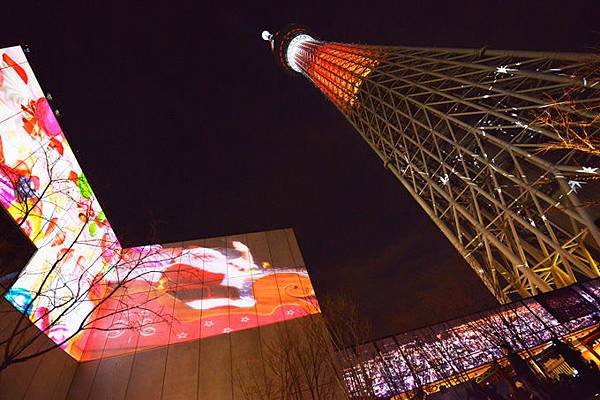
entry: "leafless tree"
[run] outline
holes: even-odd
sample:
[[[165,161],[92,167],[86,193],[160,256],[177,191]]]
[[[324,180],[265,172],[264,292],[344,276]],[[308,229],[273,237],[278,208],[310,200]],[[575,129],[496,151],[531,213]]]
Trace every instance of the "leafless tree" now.
[[[435,371],[440,385],[443,384],[454,392],[455,386],[469,381],[470,379],[468,372],[470,368],[470,363],[463,358],[469,353],[456,333],[449,329],[450,327],[443,324],[435,330],[432,328],[427,328],[428,334],[424,332],[422,336],[428,345],[423,347],[423,354],[428,363]]]
[[[320,315],[312,315],[271,326],[271,335],[262,345],[262,360],[249,360],[243,368],[244,372],[238,367],[236,378],[244,399],[280,399],[284,400],[301,399],[339,399],[340,394],[344,392],[339,372],[334,362],[335,355],[324,323]]]
[[[326,314],[318,314],[292,320],[269,327],[272,333],[262,346],[262,355],[260,359],[249,360],[243,365],[236,366],[235,380],[244,399],[248,400],[261,399],[303,399],[320,400],[353,398],[374,399],[371,362],[361,351],[361,344],[367,340],[369,329],[366,324],[359,316],[356,305],[346,297],[333,297],[322,300],[321,305]]]
[[[21,273],[19,279],[27,280],[26,289],[28,298],[12,296],[12,305],[3,299],[0,314],[0,372],[14,364],[24,362],[64,346],[76,336],[89,329],[113,329],[110,322],[117,315],[127,317],[115,329],[143,329],[145,324],[171,317],[146,306],[155,299],[150,296],[142,300],[129,291],[129,284],[134,281],[144,281],[149,285],[160,271],[153,270],[157,261],[168,262],[171,255],[155,246],[123,250],[114,235],[101,235],[99,226],[106,224],[105,218],[98,206],[88,182],[61,141],[45,133],[36,119],[34,105],[23,107],[25,128],[29,134],[23,142],[14,143],[31,153],[22,160],[6,161],[4,149],[9,144],[0,142],[0,202],[8,208],[10,217],[38,249],[29,264]],[[85,254],[96,254],[92,260],[75,256],[80,249],[93,249]],[[0,251],[11,252],[11,242],[3,241]],[[77,322],[77,326],[63,329],[66,319]],[[78,277],[72,274],[73,265],[77,265]],[[38,340],[44,335],[51,337],[52,341]],[[151,318],[138,318],[142,314],[153,314]],[[34,304],[44,305],[31,309]],[[112,255],[107,262],[107,252]],[[9,290],[7,296],[15,295]]]
[[[73,246],[82,244],[78,235],[56,261],[44,272],[45,276],[40,285],[32,290],[34,294],[27,304],[23,304],[19,313],[6,302],[0,314],[0,325],[3,333],[0,337],[0,372],[12,365],[33,359],[65,345],[76,336],[87,330],[97,329],[104,330],[140,330],[150,324],[168,322],[173,317],[168,313],[158,312],[147,305],[162,295],[160,291],[141,300],[138,295],[129,292],[129,284],[134,281],[141,281],[149,285],[155,284],[149,277],[162,271],[153,268],[159,258],[164,262],[171,262],[175,257],[160,251],[154,247],[120,250],[117,258],[101,272],[94,273],[96,267],[91,263],[85,267],[80,276],[73,280],[68,281],[58,278],[51,282],[47,278],[58,272]],[[80,321],[77,327],[58,338],[52,334],[53,330],[60,327],[63,320],[76,313]],[[45,307],[39,312],[29,315],[27,307],[39,300],[44,300]],[[42,347],[39,340],[42,335],[52,336],[54,341],[44,341]],[[111,323],[113,318],[117,315],[121,317],[118,326]],[[82,224],[81,231],[87,228],[86,224]],[[87,241],[86,245],[99,245]],[[149,314],[152,318],[140,318]]]
[[[322,308],[327,326],[327,332],[330,334],[334,350],[337,355],[337,365],[343,369],[343,378],[349,392],[354,397],[367,399],[375,397],[374,387],[375,383],[375,378],[372,367],[379,361],[372,356],[374,355],[364,350],[364,343],[372,339],[372,332],[370,323],[361,316],[357,303],[348,296],[340,295],[324,298],[322,302]],[[375,354],[375,358],[380,356]]]
[[[582,86],[569,87],[560,98],[548,98],[547,105],[533,111],[533,121],[531,125],[547,129],[555,133],[557,140],[543,144],[539,151],[544,152],[564,150],[573,150],[580,153],[595,156],[600,156],[600,104],[585,99],[584,91],[591,92],[600,90],[600,55],[593,55],[590,59],[571,71],[571,76],[581,82]]]

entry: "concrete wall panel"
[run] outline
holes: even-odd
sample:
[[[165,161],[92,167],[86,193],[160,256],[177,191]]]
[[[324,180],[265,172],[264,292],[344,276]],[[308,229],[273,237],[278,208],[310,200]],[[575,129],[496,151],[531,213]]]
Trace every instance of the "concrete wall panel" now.
[[[266,232],[270,252],[273,265],[278,268],[293,268],[295,264],[290,248],[285,230],[278,230],[274,231],[270,231]]]
[[[70,384],[70,379],[77,366],[76,362],[58,347],[46,353],[24,362],[11,365],[5,370],[0,373],[0,400],[35,399],[53,399],[67,392]],[[7,335],[13,330],[4,327],[14,327],[16,322],[21,319],[21,313],[0,296],[0,322],[2,326],[0,334]],[[20,356],[32,355],[53,345],[52,341],[44,335],[39,335],[35,340]],[[32,337],[38,335],[39,331],[28,319],[24,319],[21,324],[27,328],[24,334],[16,337],[16,343],[24,343]],[[5,350],[1,347],[0,352]]]
[[[27,380],[32,379],[24,398],[26,400],[53,399],[63,399],[70,385],[70,381],[64,380],[63,371],[67,377],[75,370],[77,365],[76,361],[60,349],[56,349],[43,355],[33,377],[21,377]],[[49,341],[45,336],[44,341]]]
[[[137,352],[134,357],[133,364],[125,398],[128,400],[160,400],[162,393],[162,388],[164,379],[167,351],[166,347],[157,349]]]
[[[68,393],[70,389],[70,386],[77,369],[77,364],[74,359],[70,358],[65,360],[62,370],[58,379],[53,382],[54,388],[51,400],[57,400],[68,399]],[[66,353],[61,353],[66,356]]]
[[[296,238],[292,229],[288,228],[289,229],[285,229],[286,236],[288,241],[294,262],[294,266],[299,267],[303,267],[306,265],[302,255]]]
[[[164,400],[194,400],[198,399],[198,389],[200,349],[200,341],[180,343],[170,345],[168,351],[162,398]]]
[[[97,370],[101,360],[94,360],[86,362],[79,363],[70,386],[67,396],[69,400],[87,400],[92,388]]]
[[[101,360],[94,378],[88,399],[91,400],[102,400],[106,399],[117,400],[124,400],[127,389],[134,357],[133,355],[125,355],[123,356],[105,358]]]
[[[232,400],[232,374],[231,351],[231,341],[229,335],[225,334],[208,338],[202,340],[200,344],[199,377],[199,386],[198,399],[225,400]]]
[[[244,399],[241,386],[248,385],[249,382],[253,382],[257,380],[264,380],[264,369],[262,357],[260,334],[259,328],[249,329],[230,334],[231,340],[232,376],[233,384],[233,395],[234,399]]]

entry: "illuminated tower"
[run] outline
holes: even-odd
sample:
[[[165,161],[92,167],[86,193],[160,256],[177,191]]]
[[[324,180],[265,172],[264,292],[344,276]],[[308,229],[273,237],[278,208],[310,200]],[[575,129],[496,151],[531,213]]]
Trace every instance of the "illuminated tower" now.
[[[600,276],[600,234],[598,225],[600,190],[600,58],[586,54],[555,54],[538,52],[375,46],[334,43],[317,40],[306,27],[292,25],[274,35],[263,31],[263,39],[269,41],[278,64],[288,73],[304,75],[338,108],[447,237],[500,302],[544,292],[585,279]]]

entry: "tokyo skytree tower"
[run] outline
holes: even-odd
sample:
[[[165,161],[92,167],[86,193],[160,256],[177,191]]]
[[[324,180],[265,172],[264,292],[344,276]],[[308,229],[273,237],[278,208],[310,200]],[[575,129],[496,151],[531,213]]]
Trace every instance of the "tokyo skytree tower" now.
[[[600,277],[600,57],[589,54],[553,53],[475,49],[421,48],[343,44],[318,40],[305,26],[291,25],[272,36],[267,30],[262,35],[270,44],[277,63],[288,73],[304,75],[337,107],[450,241],[497,299],[502,303],[569,285],[579,280]]]

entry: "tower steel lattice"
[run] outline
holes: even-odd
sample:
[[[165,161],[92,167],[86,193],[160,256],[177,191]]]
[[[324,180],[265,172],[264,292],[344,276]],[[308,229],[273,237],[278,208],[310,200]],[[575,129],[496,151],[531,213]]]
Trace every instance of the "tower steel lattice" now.
[[[263,38],[269,41],[277,62],[289,73],[305,75],[339,109],[465,259],[499,301],[503,302],[569,285],[579,280],[600,276],[600,234],[598,223],[600,212],[600,58],[590,54],[558,54],[538,52],[353,45],[316,40],[306,27],[292,25],[274,35],[263,31]]]

